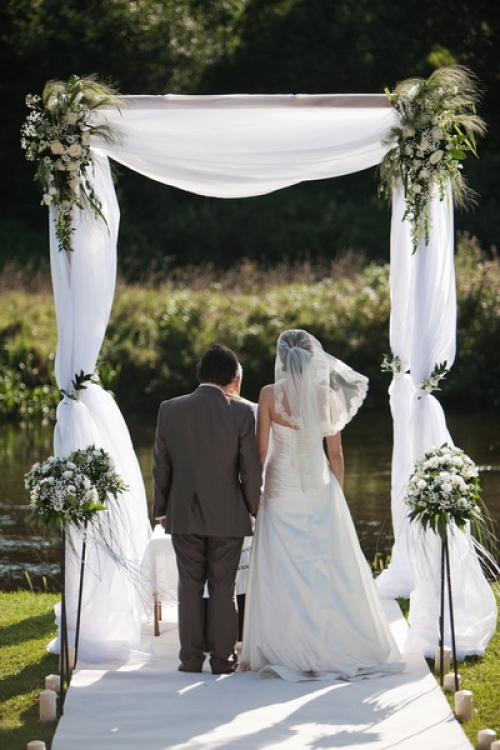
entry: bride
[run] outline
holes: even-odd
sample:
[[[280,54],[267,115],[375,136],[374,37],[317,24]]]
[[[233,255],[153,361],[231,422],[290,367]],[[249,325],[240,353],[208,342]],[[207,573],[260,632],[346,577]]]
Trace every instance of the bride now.
[[[255,670],[262,677],[280,677],[290,680],[343,678],[353,679],[402,671],[404,666],[382,608],[369,567],[363,555],[343,493],[343,460],[340,431],[357,412],[366,394],[368,381],[339,360],[327,354],[316,339],[305,330],[287,330],[278,338],[274,384],[263,387],[259,401],[257,436],[262,463],[266,463],[264,492],[257,520],[250,566],[240,668]],[[267,456],[270,434],[273,447]]]

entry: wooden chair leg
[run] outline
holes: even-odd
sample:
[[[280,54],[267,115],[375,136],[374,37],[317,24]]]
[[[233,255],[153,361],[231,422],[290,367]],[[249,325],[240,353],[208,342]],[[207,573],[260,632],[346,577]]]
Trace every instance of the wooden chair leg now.
[[[161,609],[161,604],[156,593],[154,596],[154,635],[159,637],[160,633],[160,627],[159,623],[161,619],[162,614]]]

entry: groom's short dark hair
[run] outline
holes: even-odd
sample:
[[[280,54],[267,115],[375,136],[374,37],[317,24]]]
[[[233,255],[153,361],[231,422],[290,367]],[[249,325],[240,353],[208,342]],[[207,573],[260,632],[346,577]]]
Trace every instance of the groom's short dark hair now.
[[[227,386],[234,380],[238,373],[238,360],[235,353],[231,349],[224,345],[220,344],[215,344],[207,350],[198,363],[196,370],[198,379],[201,383],[205,382],[212,383],[222,386]]]

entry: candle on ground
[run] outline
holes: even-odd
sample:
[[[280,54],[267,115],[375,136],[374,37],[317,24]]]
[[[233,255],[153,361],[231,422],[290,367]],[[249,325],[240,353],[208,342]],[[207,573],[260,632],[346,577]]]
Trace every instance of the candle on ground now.
[[[467,721],[471,719],[473,714],[473,695],[471,691],[465,690],[462,690],[455,692],[455,714],[458,721]]]
[[[483,729],[478,732],[477,746],[478,750],[490,750],[493,742],[496,740],[496,731],[489,729]]]
[[[45,688],[59,693],[60,687],[60,675],[50,674],[45,677]]]
[[[69,668],[70,670],[74,669],[75,663],[75,648],[71,646],[68,646],[68,654]],[[59,664],[61,670],[61,664],[62,660],[60,655]]]
[[[456,688],[455,683],[455,672],[450,672],[444,675],[444,689],[448,691],[452,691],[454,692]],[[458,688],[460,691],[461,679],[460,674],[457,674],[458,684]]]
[[[40,693],[39,699],[40,709],[40,721],[48,721],[56,719],[56,693],[52,690],[45,690]]]
[[[46,750],[46,746],[44,741],[37,740],[33,740],[33,741],[28,742],[26,746],[26,750]]]
[[[443,673],[448,672],[450,668],[451,658],[451,649],[447,648],[443,648]],[[441,657],[440,648],[437,648],[435,654],[435,673],[440,675],[440,671]]]

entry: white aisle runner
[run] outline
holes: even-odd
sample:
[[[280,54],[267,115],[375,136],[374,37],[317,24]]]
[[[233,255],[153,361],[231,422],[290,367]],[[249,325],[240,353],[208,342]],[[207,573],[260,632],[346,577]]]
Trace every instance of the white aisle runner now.
[[[178,673],[178,640],[176,624],[162,621],[160,636],[152,639],[157,656],[154,660],[94,665],[81,663],[74,674],[66,698],[64,714],[59,723],[51,750],[246,750],[323,750],[327,748],[350,748],[358,750],[471,750],[472,746],[454,717],[442,692],[422,656],[405,654],[407,669],[401,674],[350,683],[340,681],[291,683],[276,679],[263,680],[248,672],[225,676],[212,676],[207,665],[201,674]],[[404,641],[407,626],[395,602],[384,601],[394,635],[399,643]],[[152,635],[152,625],[146,625],[144,636]]]

